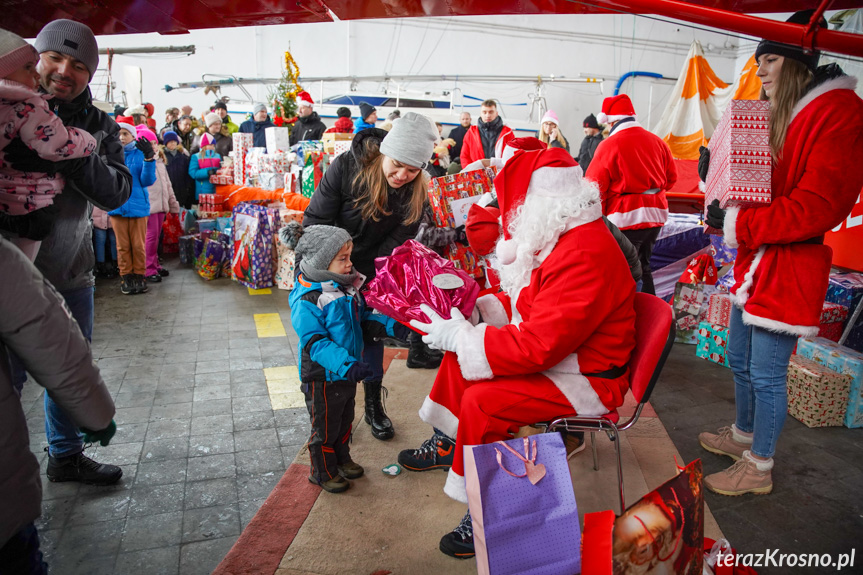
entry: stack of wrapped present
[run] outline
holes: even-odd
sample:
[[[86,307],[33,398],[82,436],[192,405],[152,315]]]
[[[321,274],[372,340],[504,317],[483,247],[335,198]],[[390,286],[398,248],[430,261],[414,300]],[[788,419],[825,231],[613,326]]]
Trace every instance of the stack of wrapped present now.
[[[717,126],[708,146],[710,153],[710,167],[705,184],[705,206],[718,199],[722,208],[734,206],[754,206],[768,204],[771,200],[772,159],[768,131],[769,102],[760,100],[731,100]]]
[[[804,337],[798,339],[797,354],[814,362],[829,373],[831,384],[835,388],[838,375],[849,377],[849,386],[845,391],[847,407],[841,414],[840,423],[826,423],[822,425],[839,425],[843,422],[846,427],[853,428],[863,427],[863,353],[858,352],[821,337],[808,338]],[[792,415],[800,419],[796,414],[789,409]],[[791,372],[789,367],[789,378]]]

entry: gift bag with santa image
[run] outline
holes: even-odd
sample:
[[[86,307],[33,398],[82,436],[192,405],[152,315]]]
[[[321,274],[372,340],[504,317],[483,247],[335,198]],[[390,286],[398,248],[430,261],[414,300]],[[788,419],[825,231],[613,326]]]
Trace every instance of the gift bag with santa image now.
[[[582,575],[702,575],[704,559],[703,537],[704,527],[704,511],[702,484],[703,475],[701,461],[696,460],[680,470],[679,474],[646,495],[615,519],[613,511],[586,514],[584,520]]]
[[[559,433],[549,433],[480,445],[464,447],[466,488],[472,522],[478,574],[513,575],[571,575],[579,572],[581,563],[579,518],[564,443]]]

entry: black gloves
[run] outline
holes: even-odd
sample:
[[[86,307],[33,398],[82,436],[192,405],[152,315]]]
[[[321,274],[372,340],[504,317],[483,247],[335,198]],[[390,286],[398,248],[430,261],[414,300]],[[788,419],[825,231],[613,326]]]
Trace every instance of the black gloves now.
[[[215,168],[210,168],[207,173],[211,176],[215,175],[217,173],[217,169]]]
[[[700,156],[698,162],[697,168],[699,177],[701,181],[706,182],[706,178],[708,173],[710,160],[710,152],[708,148],[701,145],[699,149]]]
[[[90,443],[94,443],[98,442],[102,447],[109,445],[110,440],[116,434],[116,425],[113,419],[105,429],[97,431],[90,430],[82,427],[81,431],[84,435],[83,442]]]
[[[11,216],[4,214],[0,215],[0,229],[14,233],[21,237],[37,241],[41,241],[51,234],[59,209],[54,203],[50,205],[21,216]]]
[[[469,246],[469,244],[465,229],[465,225],[462,225],[455,228],[456,234],[455,241],[460,243],[465,246]]]
[[[711,227],[722,230],[724,226],[725,210],[719,207],[719,200],[714,200],[707,208],[707,214],[704,222]]]
[[[145,137],[141,137],[136,140],[135,144],[136,148],[140,150],[143,154],[146,161],[153,160],[155,153],[151,143]]]
[[[357,383],[373,375],[373,370],[368,364],[358,361],[351,365],[345,376],[347,381],[351,383]]]

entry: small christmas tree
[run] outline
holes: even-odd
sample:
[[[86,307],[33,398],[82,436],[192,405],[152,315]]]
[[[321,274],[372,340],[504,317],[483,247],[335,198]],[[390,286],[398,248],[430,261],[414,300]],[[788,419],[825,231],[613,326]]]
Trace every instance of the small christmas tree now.
[[[296,118],[297,105],[295,100],[296,96],[303,88],[299,85],[298,80],[300,73],[298,66],[289,51],[285,51],[285,67],[278,85],[269,91],[268,98],[274,110],[274,123],[280,126],[286,123],[292,124]]]

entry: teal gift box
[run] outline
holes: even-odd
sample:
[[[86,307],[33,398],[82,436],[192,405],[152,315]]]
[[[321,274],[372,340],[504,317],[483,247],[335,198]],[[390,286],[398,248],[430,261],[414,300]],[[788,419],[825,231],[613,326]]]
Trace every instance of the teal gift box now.
[[[728,327],[707,322],[701,322],[696,332],[696,355],[700,357],[729,368],[727,357]]]
[[[858,428],[863,427],[863,353],[858,352],[821,337],[802,337],[798,339],[797,354],[812,360],[835,372],[850,375],[852,378],[844,422],[845,427]]]

